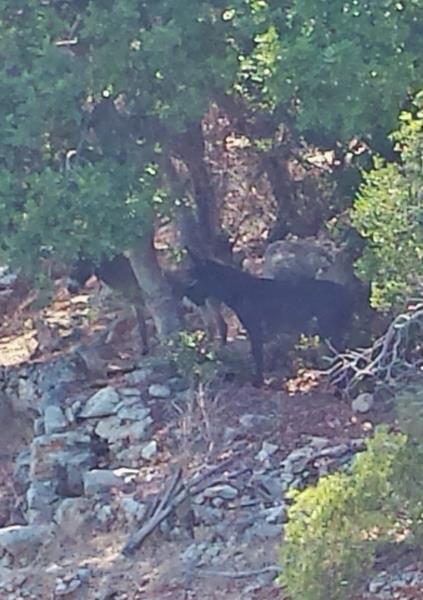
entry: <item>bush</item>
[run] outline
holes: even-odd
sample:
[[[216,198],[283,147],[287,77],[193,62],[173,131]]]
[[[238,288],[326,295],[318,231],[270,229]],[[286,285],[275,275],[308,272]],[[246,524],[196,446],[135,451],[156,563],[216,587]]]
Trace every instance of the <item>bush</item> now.
[[[423,276],[423,171],[422,167],[423,145],[423,91],[416,96],[414,103],[414,112],[403,112],[400,117],[400,127],[392,136],[401,159],[399,163],[386,163],[376,158],[373,170],[366,174],[352,211],[353,224],[368,241],[367,247],[357,265],[357,269],[360,276],[372,282],[372,304],[377,307],[388,307],[402,302],[405,297],[417,289]]]
[[[281,551],[282,571],[280,582],[292,600],[342,600],[351,599],[354,593],[370,574],[377,544],[391,540],[395,532],[398,496],[394,492],[392,478],[394,466],[406,443],[406,436],[389,434],[386,428],[380,428],[368,445],[368,450],[357,457],[350,472],[336,473],[320,480],[317,486],[294,494],[295,501],[289,510],[289,520],[285,529],[285,537]]]

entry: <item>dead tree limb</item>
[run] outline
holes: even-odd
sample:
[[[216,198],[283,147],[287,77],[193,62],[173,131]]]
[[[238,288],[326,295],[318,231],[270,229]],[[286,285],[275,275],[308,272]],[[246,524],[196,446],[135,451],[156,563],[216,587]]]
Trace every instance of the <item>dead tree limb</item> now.
[[[234,455],[211,468],[204,473],[194,476],[191,480],[184,484],[182,481],[182,469],[178,467],[165,489],[160,501],[157,497],[142,524],[142,525],[129,539],[123,548],[122,553],[127,556],[132,555],[142,544],[147,537],[179,506],[186,500],[200,493],[216,481],[211,482],[210,478],[225,468],[235,459]]]
[[[334,385],[342,385],[347,393],[352,393],[363,379],[369,379],[382,384],[399,384],[421,372],[423,368],[423,357],[421,349],[423,338],[423,300],[409,305],[405,311],[393,319],[386,332],[369,347],[339,353],[332,347],[333,356],[329,368],[324,372]]]

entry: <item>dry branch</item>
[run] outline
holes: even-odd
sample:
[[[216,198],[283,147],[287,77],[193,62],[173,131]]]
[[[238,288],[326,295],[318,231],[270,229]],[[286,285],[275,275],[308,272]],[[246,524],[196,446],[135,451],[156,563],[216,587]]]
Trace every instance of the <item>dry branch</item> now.
[[[384,335],[377,339],[372,346],[339,353],[331,346],[334,355],[331,359],[331,366],[323,373],[329,376],[332,383],[336,385],[342,385],[347,393],[352,392],[363,379],[369,379],[382,384],[402,383],[423,370],[423,356],[421,346],[423,339],[423,300],[408,306],[406,311],[394,318]]]
[[[146,517],[142,525],[129,539],[123,548],[122,553],[127,556],[133,554],[142,544],[147,537],[179,506],[186,500],[200,493],[217,481],[210,481],[210,478],[223,470],[234,460],[235,455],[210,468],[204,473],[196,475],[184,484],[182,481],[182,470],[179,466],[165,488],[162,497],[157,497]]]

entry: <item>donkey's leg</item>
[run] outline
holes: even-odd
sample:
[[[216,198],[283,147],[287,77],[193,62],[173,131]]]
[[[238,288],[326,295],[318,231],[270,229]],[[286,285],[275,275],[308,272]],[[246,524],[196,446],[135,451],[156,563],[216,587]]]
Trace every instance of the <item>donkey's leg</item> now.
[[[255,375],[253,380],[253,384],[259,387],[263,384],[263,334],[261,324],[253,323],[248,324],[244,322],[251,344],[251,349],[253,358],[255,365]]]

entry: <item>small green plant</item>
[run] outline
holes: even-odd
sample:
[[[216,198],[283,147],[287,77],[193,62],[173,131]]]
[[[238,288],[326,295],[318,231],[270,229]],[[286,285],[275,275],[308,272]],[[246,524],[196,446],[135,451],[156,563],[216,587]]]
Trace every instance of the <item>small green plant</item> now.
[[[286,526],[284,540],[281,552],[282,572],[280,576],[280,582],[292,600],[350,600],[356,591],[365,581],[371,570],[376,547],[379,543],[392,540],[395,534],[398,496],[394,494],[392,479],[394,466],[406,443],[406,436],[401,434],[389,434],[386,428],[380,428],[368,443],[367,451],[357,457],[350,472],[337,473],[321,479],[317,486],[292,494],[294,502],[289,511],[289,521]]]
[[[169,339],[166,348],[166,353],[169,359],[174,362],[178,371],[187,379],[199,379],[203,380],[211,378],[216,370],[218,362],[214,353],[209,346],[206,335],[202,330],[196,330],[192,332],[188,331],[180,331]]]

